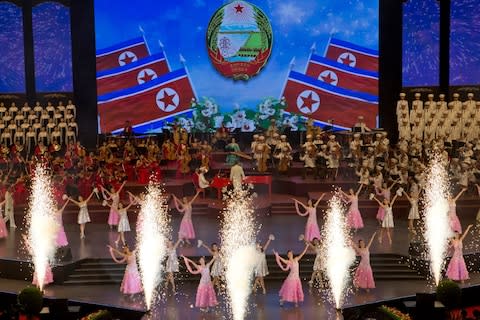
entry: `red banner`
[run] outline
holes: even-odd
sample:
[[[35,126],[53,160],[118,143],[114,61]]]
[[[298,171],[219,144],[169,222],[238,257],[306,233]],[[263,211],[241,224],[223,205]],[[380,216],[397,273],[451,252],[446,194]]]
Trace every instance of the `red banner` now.
[[[96,68],[97,72],[115,68],[121,66],[123,66],[149,56],[149,52],[146,44],[143,38],[137,38],[124,42],[120,43],[110,47],[98,50],[97,49],[96,56]]]
[[[325,56],[328,58],[343,64],[359,69],[374,71],[378,71],[378,51],[363,47],[344,41],[332,38],[329,43],[327,49]]]

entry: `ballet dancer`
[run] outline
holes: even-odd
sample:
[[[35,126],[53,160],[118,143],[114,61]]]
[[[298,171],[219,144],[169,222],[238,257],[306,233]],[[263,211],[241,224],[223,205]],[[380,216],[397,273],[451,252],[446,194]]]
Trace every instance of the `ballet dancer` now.
[[[63,218],[63,213],[65,208],[69,202],[69,201],[66,195],[64,197],[66,200],[63,206],[57,205],[56,217],[58,222],[59,228],[57,232],[56,242],[56,246],[59,247],[64,247],[69,245],[68,240],[64,229]]]
[[[177,248],[182,241],[183,240],[179,239],[174,243],[170,240],[167,241],[167,257],[165,271],[167,274],[165,284],[165,288],[167,291],[170,283],[172,287],[172,293],[176,295],[176,288],[174,280],[174,273],[179,272],[179,263],[177,253]]]
[[[214,262],[216,258],[214,257],[207,263],[205,263],[205,258],[201,257],[198,265],[190,259],[182,255],[183,259],[188,271],[192,274],[201,274],[200,282],[197,289],[195,306],[199,308],[203,312],[208,312],[209,308],[218,306],[218,303],[215,292],[210,276],[210,267]]]
[[[118,225],[120,218],[118,211],[118,208],[120,200],[120,193],[127,182],[125,180],[117,191],[112,185],[110,192],[102,186],[101,187],[102,195],[104,199],[108,201],[112,200],[112,203],[108,218],[108,224],[109,226],[112,231],[113,227]]]
[[[2,208],[5,203],[6,200],[5,199],[1,202],[0,203],[0,239],[8,237],[8,229],[6,228],[6,224],[3,215]]]
[[[117,208],[117,212],[120,218],[118,224],[117,228],[118,234],[117,240],[115,240],[115,244],[118,248],[119,241],[121,240],[122,241],[122,245],[125,246],[126,245],[125,236],[125,232],[130,232],[131,230],[129,221],[128,216],[128,211],[131,206],[135,204],[135,202],[130,202],[128,206],[127,207],[123,207],[123,203],[119,201]],[[113,204],[109,204],[105,201],[104,200],[103,204],[112,208]]]
[[[376,235],[376,231],[371,237],[367,245],[366,246],[364,240],[358,240],[358,247],[352,243],[352,246],[356,252],[357,255],[360,256],[360,262],[355,272],[353,283],[356,288],[365,289],[368,293],[370,289],[375,288],[375,284],[372,269],[370,263],[370,248]]]
[[[375,192],[377,196],[381,196],[385,199],[390,200],[391,198],[391,191],[394,186],[398,183],[398,180],[395,180],[389,187],[386,182],[381,185],[384,187],[377,188],[379,187],[375,187]],[[385,215],[385,211],[383,207],[379,205],[379,208],[377,212],[376,218],[379,223],[379,225],[381,225]]]
[[[264,277],[268,275],[269,273],[266,257],[266,251],[271,242],[275,239],[274,235],[270,234],[267,241],[263,246],[258,242],[256,246],[257,254],[257,259],[254,271],[255,273],[255,279],[252,290],[255,294],[259,286],[260,288],[261,286],[262,292],[265,296],[266,290],[264,281]]]
[[[399,189],[391,201],[385,197],[382,202],[376,198],[374,194],[370,194],[370,199],[373,200],[373,199],[384,209],[385,213],[384,219],[382,220],[381,229],[379,240],[379,243],[382,243],[384,234],[386,232],[390,245],[392,244],[391,229],[394,228],[393,211],[393,206],[395,202],[398,197],[403,191],[403,189]]]
[[[4,203],[5,207],[5,213],[6,219],[5,217],[5,222],[9,222],[10,229],[11,228],[16,228],[16,225],[14,215],[14,203],[13,190],[13,186],[8,184],[4,195],[5,199]]]
[[[279,292],[280,300],[280,306],[283,306],[284,302],[291,302],[295,304],[295,307],[298,307],[298,303],[304,301],[304,295],[302,287],[301,280],[299,276],[299,262],[302,258],[308,249],[308,245],[306,245],[302,253],[298,256],[294,257],[293,253],[290,249],[287,253],[288,260],[283,258],[275,251],[274,252],[276,258],[276,262],[283,271],[290,271],[287,277],[284,281]]]
[[[347,225],[356,232],[359,229],[363,228],[364,226],[363,220],[360,212],[358,206],[358,197],[362,189],[363,185],[361,184],[355,193],[353,189],[350,189],[348,194],[343,191],[344,190],[339,189],[344,198],[347,203],[351,203],[347,214]]]
[[[324,197],[325,193],[323,193],[313,205],[312,199],[309,199],[306,205],[301,202],[297,199],[291,198],[295,203],[295,207],[298,215],[303,216],[308,216],[307,223],[306,222],[305,232],[304,236],[307,241],[311,241],[314,238],[320,238],[320,232],[317,220],[317,207],[320,202]],[[304,208],[305,212],[302,213],[299,207],[300,204]]]
[[[409,212],[408,218],[409,224],[408,229],[412,234],[416,235],[414,221],[420,219],[419,211],[418,206],[419,197],[418,193],[414,192],[411,192],[409,196],[405,191],[403,193],[406,197],[410,203],[411,206]]]
[[[464,260],[463,253],[463,241],[469,232],[473,225],[469,225],[461,237],[457,231],[454,236],[450,242],[450,247],[452,247],[454,251],[446,272],[446,276],[450,279],[455,281],[459,281],[463,284],[465,280],[469,279],[469,274]]]
[[[78,201],[76,201],[69,197],[68,200],[77,205],[80,209],[78,214],[77,221],[80,227],[80,238],[83,239],[85,238],[85,227],[86,223],[91,222],[88,210],[88,203],[91,199],[94,193],[95,193],[95,188],[90,195],[84,200],[82,196],[78,196]]]
[[[454,197],[453,198],[450,194],[448,197],[449,209],[448,213],[450,228],[455,232],[461,234],[462,232],[462,227],[460,221],[456,212],[456,202],[460,197],[467,189],[465,188],[461,190],[460,190],[458,194]]]
[[[183,212],[183,216],[181,221],[179,230],[178,234],[179,238],[185,241],[190,246],[190,239],[195,239],[196,236],[192,221],[192,204],[197,198],[200,193],[201,192],[197,192],[193,198],[189,201],[185,196],[181,201],[173,194],[174,203],[176,208],[179,212]]]
[[[215,287],[219,290],[221,289],[221,283],[224,273],[224,268],[222,258],[220,254],[220,249],[216,243],[212,243],[211,247],[209,247],[202,242],[204,241],[199,240],[198,243],[198,247],[202,246],[203,247],[208,250],[210,254],[214,257],[214,261],[210,273],[212,277],[212,282]]]
[[[112,258],[115,262],[121,264],[126,263],[127,265],[121,285],[120,290],[123,294],[132,295],[143,292],[142,286],[141,279],[137,264],[136,257],[136,250],[130,251],[128,245],[123,245],[123,252],[120,251],[114,248],[109,245],[107,245]],[[119,260],[116,255],[121,256]]]
[[[315,238],[311,241],[305,241],[306,244],[315,251],[316,254],[313,267],[313,272],[312,272],[310,281],[308,283],[310,288],[311,288],[316,284],[314,283],[318,283],[323,286],[325,285],[323,274],[323,263],[322,256],[323,254],[322,249],[323,249],[320,242],[318,238]]]

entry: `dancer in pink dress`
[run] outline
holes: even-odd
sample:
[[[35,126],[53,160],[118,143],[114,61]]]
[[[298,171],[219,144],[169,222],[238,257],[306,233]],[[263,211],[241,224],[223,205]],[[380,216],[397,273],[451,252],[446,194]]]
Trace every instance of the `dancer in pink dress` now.
[[[306,245],[302,253],[298,256],[294,257],[293,253],[290,249],[287,253],[288,260],[284,259],[275,251],[274,252],[276,258],[276,262],[283,271],[290,271],[287,277],[284,281],[279,292],[280,300],[280,306],[283,306],[284,302],[291,302],[295,304],[295,307],[298,307],[298,302],[303,302],[304,298],[304,295],[300,277],[299,276],[299,262],[302,258],[308,249],[308,245]]]
[[[208,250],[214,259],[210,273],[212,277],[212,283],[219,291],[221,288],[221,283],[223,279],[225,270],[220,252],[220,249],[217,243],[212,243],[210,247],[204,244],[202,240],[198,240],[198,247],[203,247]]]
[[[176,208],[179,212],[183,212],[183,217],[181,221],[179,231],[178,233],[179,239],[184,240],[187,244],[191,244],[189,239],[195,239],[196,236],[192,221],[192,205],[200,193],[198,191],[193,198],[189,202],[186,197],[183,197],[182,201],[178,199],[174,194],[173,197]]]
[[[456,202],[460,197],[467,189],[464,188],[454,197],[449,196],[448,199],[449,206],[449,210],[448,214],[450,227],[454,232],[458,233],[462,233],[462,227],[459,219],[456,212]]]
[[[377,196],[381,196],[385,199],[390,200],[391,198],[391,189],[398,183],[398,179],[389,186],[388,187],[386,183],[383,183],[383,187],[379,188],[375,185],[375,192]],[[383,207],[379,206],[377,213],[376,218],[380,225],[381,225],[385,215],[385,211]]]
[[[43,285],[45,286],[49,284],[54,282],[53,278],[53,274],[51,269],[50,264],[47,264]],[[33,276],[32,284],[38,286],[38,281],[36,273],[34,271]]]
[[[0,238],[6,238],[8,235],[8,229],[6,228],[6,224],[3,215],[2,208],[5,203],[5,201],[4,199],[1,203],[0,201]]]
[[[215,291],[212,284],[210,276],[210,267],[213,263],[215,261],[215,257],[206,264],[205,259],[201,257],[198,264],[184,256],[182,256],[184,260],[186,266],[188,270],[191,274],[200,274],[201,276],[199,285],[197,289],[195,306],[199,308],[203,312],[207,312],[209,308],[217,306],[218,304]]]
[[[128,246],[126,244],[123,248],[123,253],[117,250],[110,246],[106,246],[108,247],[113,260],[117,263],[127,263],[123,279],[121,284],[120,291],[124,294],[132,295],[143,292],[140,274],[138,270],[136,259],[136,250],[130,251]],[[122,258],[118,259],[115,255],[118,255]]]
[[[358,197],[362,189],[362,183],[356,192],[352,189],[350,189],[348,194],[344,192],[340,189],[340,191],[344,198],[347,203],[350,203],[350,207],[347,214],[346,221],[348,226],[355,231],[364,227],[364,225],[362,217],[358,207]]]
[[[376,231],[370,239],[368,245],[365,246],[365,242],[362,240],[358,240],[358,247],[352,246],[356,252],[356,253],[361,259],[359,264],[355,272],[353,283],[356,288],[366,289],[367,293],[371,288],[375,288],[375,284],[372,269],[370,263],[370,253],[369,249],[371,246],[376,234]]]
[[[111,208],[109,214],[108,220],[108,224],[110,227],[110,229],[113,229],[113,226],[117,226],[120,220],[120,216],[118,212],[118,207],[120,200],[120,193],[127,182],[125,180],[117,191],[112,185],[110,192],[107,190],[102,186],[101,187],[102,194],[105,200],[110,201],[111,199],[112,203]]]
[[[450,279],[456,281],[461,281],[462,284],[465,280],[469,279],[469,274],[464,260],[463,253],[463,241],[470,230],[474,225],[469,225],[461,237],[459,233],[455,232],[455,236],[451,240],[450,246],[452,247],[454,251],[449,264],[446,272],[446,276]]]
[[[323,198],[325,194],[323,193],[316,202],[312,205],[312,199],[309,199],[306,205],[296,199],[292,198],[295,203],[295,207],[298,215],[303,216],[308,216],[307,223],[306,222],[305,232],[304,236],[307,241],[311,241],[315,238],[320,239],[320,232],[317,220],[317,207],[319,203]],[[305,212],[302,213],[299,207],[300,204],[304,208]]]
[[[56,242],[56,246],[59,247],[63,247],[68,245],[68,242],[66,234],[64,229],[63,218],[63,212],[69,201],[68,198],[67,199],[63,206],[61,207],[57,206],[56,216],[58,221],[59,228],[57,232]]]

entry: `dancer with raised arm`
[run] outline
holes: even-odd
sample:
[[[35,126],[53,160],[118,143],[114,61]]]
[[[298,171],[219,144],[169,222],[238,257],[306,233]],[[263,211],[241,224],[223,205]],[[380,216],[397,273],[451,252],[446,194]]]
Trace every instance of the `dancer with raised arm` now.
[[[76,201],[69,197],[68,200],[77,205],[80,209],[78,214],[77,221],[80,227],[80,238],[83,239],[85,238],[85,227],[86,223],[91,222],[88,210],[88,203],[91,199],[94,193],[95,193],[95,188],[90,195],[84,200],[82,196],[78,196],[78,201]]]
[[[173,197],[175,206],[178,211],[184,213],[181,221],[179,230],[178,235],[179,239],[183,240],[190,245],[190,240],[195,238],[196,236],[192,220],[192,204],[197,198],[200,192],[197,192],[193,198],[189,202],[187,197],[183,197],[180,201],[174,194]]]
[[[377,196],[381,196],[385,199],[390,200],[391,198],[391,190],[398,182],[398,180],[396,180],[389,186],[385,183],[382,184],[382,187],[379,187],[375,186],[375,192]],[[379,223],[379,225],[381,225],[385,215],[385,211],[383,207],[379,205],[379,208],[377,212],[376,218]]]
[[[290,271],[286,279],[285,279],[279,292],[280,300],[280,306],[283,306],[284,302],[290,302],[295,304],[295,307],[298,307],[298,303],[304,301],[304,295],[300,277],[299,276],[299,262],[302,258],[308,249],[308,245],[306,245],[302,253],[298,256],[294,257],[293,253],[290,249],[287,253],[288,260],[283,258],[275,251],[274,252],[276,258],[276,262],[283,271]]]
[[[221,255],[220,254],[220,249],[216,243],[212,243],[211,247],[208,247],[208,246],[204,244],[202,240],[198,240],[199,247],[201,246],[208,250],[210,254],[214,257],[214,261],[210,273],[212,277],[212,281],[213,285],[218,289],[216,290],[220,290],[221,286],[221,282],[224,275],[224,267]]]
[[[446,272],[446,276],[450,279],[456,281],[461,281],[463,284],[465,280],[469,279],[469,274],[465,262],[463,255],[463,241],[469,232],[473,225],[469,225],[461,237],[457,231],[454,236],[450,242],[450,247],[453,248],[453,254],[449,264]]]
[[[8,235],[8,231],[3,215],[2,208],[5,203],[6,200],[5,199],[1,202],[0,203],[0,239],[2,238],[6,238]]]
[[[201,257],[198,265],[190,259],[182,255],[183,259],[188,271],[192,274],[200,274],[201,276],[199,285],[197,289],[195,307],[199,307],[202,312],[206,312],[212,307],[216,307],[218,304],[215,291],[210,277],[210,266],[214,263],[216,258],[214,257],[207,263],[205,263],[205,258]]]
[[[410,203],[411,206],[409,211],[408,220],[409,222],[408,229],[412,234],[416,235],[414,221],[420,219],[419,211],[418,206],[419,197],[418,193],[414,192],[411,192],[410,195],[408,193],[404,192],[403,193],[406,197]]]
[[[358,206],[358,197],[362,189],[362,183],[355,193],[353,189],[349,189],[349,194],[340,189],[340,191],[344,198],[347,203],[351,203],[349,209],[347,213],[346,222],[350,229],[354,229],[355,233],[359,229],[363,228],[364,226],[363,220],[360,212]]]
[[[125,246],[126,245],[125,236],[125,232],[130,232],[131,230],[129,221],[128,216],[128,211],[131,206],[137,203],[133,201],[131,201],[127,207],[124,207],[122,202],[119,202],[117,208],[117,212],[120,218],[118,224],[117,230],[118,232],[118,236],[116,241],[115,239],[115,245],[118,247],[120,240],[122,241],[122,245]],[[109,204],[105,201],[104,200],[103,204],[109,206],[111,209],[113,204]]]
[[[325,284],[323,274],[323,266],[322,255],[323,255],[321,243],[319,239],[318,238],[314,238],[310,242],[305,240],[305,242],[308,246],[314,250],[316,255],[315,258],[313,268],[313,272],[312,272],[310,281],[308,283],[310,288],[311,288],[317,283],[324,287]]]
[[[311,241],[315,238],[320,238],[320,232],[317,219],[317,207],[320,202],[324,197],[325,193],[323,193],[313,205],[312,199],[309,199],[306,205],[301,202],[297,199],[291,198],[295,203],[295,207],[298,215],[303,216],[308,216],[308,217],[305,229],[305,238],[307,241]],[[299,207],[299,205],[303,207],[305,211],[302,213]]]
[[[142,286],[140,272],[139,274],[136,258],[136,250],[130,251],[128,245],[124,245],[122,252],[108,245],[109,251],[113,260],[117,263],[121,264],[126,263],[127,265],[121,285],[120,290],[123,294],[132,295],[143,292]],[[116,255],[120,256],[120,259],[116,257]]]
[[[368,293],[370,289],[375,288],[375,284],[372,269],[370,263],[370,248],[376,235],[376,231],[371,237],[367,245],[366,246],[364,240],[358,240],[358,247],[352,243],[352,246],[356,252],[357,255],[360,256],[360,262],[355,272],[353,283],[356,288],[365,289]]]
[[[69,245],[66,234],[64,229],[63,218],[63,214],[64,210],[69,202],[69,198],[66,198],[66,200],[63,206],[57,205],[56,217],[58,222],[59,228],[57,232],[56,242],[56,246],[59,247],[64,247]]]
[[[174,273],[179,272],[179,263],[177,253],[177,248],[182,241],[183,240],[179,239],[174,243],[170,240],[167,241],[167,257],[165,269],[166,274],[167,274],[165,282],[165,290],[169,290],[168,289],[169,284],[171,284],[173,294],[176,294],[176,288],[174,278]]]
[[[259,286],[260,288],[261,286],[262,292],[265,296],[266,290],[264,281],[264,277],[268,275],[269,273],[266,257],[266,251],[271,242],[275,239],[274,235],[270,234],[263,247],[259,241],[256,246],[257,254],[257,260],[256,265],[254,270],[255,274],[255,280],[253,286],[253,291],[255,294]]]
[[[398,197],[403,191],[403,189],[399,189],[391,201],[386,198],[383,199],[383,202],[376,198],[374,194],[370,194],[370,199],[374,199],[385,211],[385,215],[381,225],[381,230],[379,239],[379,243],[382,243],[384,234],[386,232],[388,240],[390,245],[392,244],[391,229],[395,228],[394,227],[393,212],[393,206],[395,202]]]
[[[449,194],[448,200],[449,206],[449,210],[448,214],[450,227],[454,232],[461,234],[462,232],[462,227],[459,219],[456,212],[456,202],[460,197],[467,189],[465,188],[461,190],[460,190],[458,194],[454,197],[450,196]]]
[[[110,210],[108,220],[108,224],[112,230],[114,228],[113,227],[118,225],[120,218],[118,211],[118,208],[120,200],[120,193],[127,182],[125,180],[117,191],[114,186],[111,187],[110,191],[109,191],[102,186],[101,187],[102,194],[104,199],[108,201],[112,201],[111,209]]]

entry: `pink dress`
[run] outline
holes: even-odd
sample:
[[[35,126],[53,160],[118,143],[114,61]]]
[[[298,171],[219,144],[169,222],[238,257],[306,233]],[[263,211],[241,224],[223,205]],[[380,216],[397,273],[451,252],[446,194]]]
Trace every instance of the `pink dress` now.
[[[50,265],[47,265],[43,286],[50,284],[51,283],[53,283],[53,274]],[[35,272],[34,271],[32,284],[37,285],[38,285],[37,277]]]
[[[120,291],[124,294],[134,294],[139,293],[143,291],[142,286],[140,274],[137,267],[136,256],[134,252],[127,258],[127,264],[123,279],[121,284]]]
[[[290,260],[287,264],[287,270],[290,270],[289,274],[286,279],[285,279],[279,292],[279,295],[282,301],[296,303],[304,301],[304,295],[301,282],[299,275],[299,264],[297,260],[293,260],[292,263]]]
[[[119,194],[118,193],[114,193],[111,197],[112,203],[108,218],[108,225],[113,226],[114,226],[118,225],[120,218],[118,211],[119,198]]]
[[[447,269],[446,275],[449,279],[459,281],[469,279],[469,274],[464,260],[463,253],[463,243],[459,240],[454,240],[452,244],[454,251],[451,259]]]
[[[195,306],[201,308],[214,307],[218,305],[218,302],[216,296],[210,276],[210,272],[208,267],[200,267],[201,273],[201,277],[199,285],[197,289]]]
[[[352,229],[360,229],[364,227],[364,225],[362,217],[358,208],[358,197],[356,196],[349,196],[349,200],[351,203],[349,210],[347,214],[347,225]]]
[[[192,206],[189,204],[184,204],[183,207],[183,212],[184,214],[182,219],[181,222],[179,230],[179,237],[182,239],[193,239],[196,237],[195,232],[192,221]]]
[[[450,228],[455,232],[460,233],[462,233],[462,227],[459,219],[456,213],[456,204],[453,200],[449,205],[449,212],[448,212]]]
[[[360,262],[355,272],[354,278],[353,282],[356,287],[366,289],[375,288],[375,283],[374,281],[372,269],[370,265],[370,253],[368,248],[357,248],[357,253],[361,258]]]
[[[307,209],[308,217],[305,229],[305,238],[307,241],[311,241],[315,238],[320,239],[320,232],[317,220],[317,212],[316,208],[312,207],[308,207]]]
[[[6,238],[8,235],[8,229],[6,228],[6,224],[2,213],[0,208],[0,238]]]
[[[68,242],[64,228],[62,213],[64,212],[60,212],[58,211],[56,212],[59,226],[59,228],[57,232],[56,242],[56,246],[59,247],[63,247],[68,245]]]

